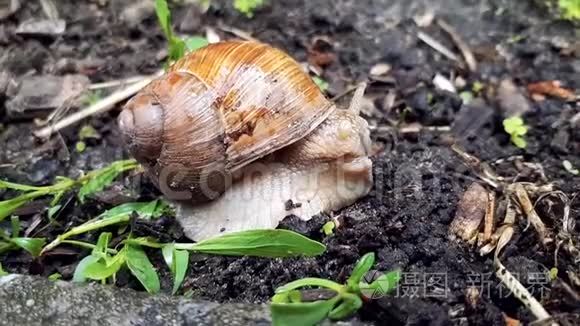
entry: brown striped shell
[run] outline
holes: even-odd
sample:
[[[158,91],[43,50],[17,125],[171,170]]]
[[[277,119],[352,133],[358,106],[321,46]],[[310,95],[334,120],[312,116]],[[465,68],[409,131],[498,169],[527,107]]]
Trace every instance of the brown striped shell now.
[[[192,197],[196,201],[213,199],[227,189],[232,173],[251,162],[263,157],[304,137],[325,120],[334,109],[334,105],[328,101],[298,63],[285,53],[268,45],[253,42],[229,41],[209,45],[186,56],[174,64],[167,73],[152,82],[129,101],[124,108],[119,118],[120,127],[131,152],[145,167],[164,194],[172,199],[188,199]]]

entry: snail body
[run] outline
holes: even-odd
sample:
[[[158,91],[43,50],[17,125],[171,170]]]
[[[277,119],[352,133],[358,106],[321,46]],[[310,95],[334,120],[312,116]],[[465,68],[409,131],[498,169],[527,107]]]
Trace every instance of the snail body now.
[[[230,41],[213,44],[191,53],[174,64],[167,73],[152,82],[126,104],[119,117],[119,125],[130,152],[145,168],[147,173],[167,198],[176,202],[178,218],[190,238],[200,240],[222,232],[254,228],[273,227],[288,214],[296,214],[307,219],[320,212],[341,208],[367,193],[372,183],[371,164],[367,156],[370,143],[368,124],[354,112],[336,109],[335,105],[326,99],[317,86],[296,61],[281,51],[264,44],[249,42]],[[300,211],[286,208],[288,200],[302,203]]]

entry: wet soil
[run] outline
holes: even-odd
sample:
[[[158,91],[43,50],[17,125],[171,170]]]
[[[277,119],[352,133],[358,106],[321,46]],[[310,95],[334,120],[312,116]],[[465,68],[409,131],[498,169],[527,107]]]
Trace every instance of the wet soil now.
[[[306,223],[289,216],[280,227],[292,229],[327,244],[327,252],[320,257],[283,259],[228,258],[193,255],[183,291],[189,296],[223,302],[267,302],[277,286],[302,277],[317,276],[344,282],[357,258],[370,251],[377,253],[376,271],[384,271],[400,268],[405,272],[397,293],[367,302],[357,317],[378,324],[403,325],[505,325],[507,316],[529,324],[535,317],[493,277],[493,255],[481,257],[475,247],[449,237],[449,227],[464,189],[479,179],[449,147],[453,142],[493,167],[500,176],[540,184],[551,183],[570,198],[570,219],[580,220],[580,201],[574,198],[580,190],[580,179],[562,167],[565,159],[580,169],[580,134],[578,102],[549,97],[539,101],[531,100],[524,86],[541,80],[559,80],[567,89],[580,90],[580,64],[579,31],[569,22],[558,20],[534,1],[413,1],[406,3],[383,0],[297,1],[272,1],[249,19],[234,10],[228,1],[215,1],[204,15],[191,6],[175,10],[174,24],[181,33],[203,34],[209,26],[224,39],[234,37],[225,30],[233,27],[251,33],[253,37],[282,48],[302,62],[313,60],[312,47],[316,38],[327,37],[334,58],[322,71],[322,77],[329,82],[328,96],[339,94],[355,82],[368,79],[371,67],[380,62],[392,66],[387,78],[371,83],[367,97],[372,101],[366,113],[378,151],[373,160],[375,185],[370,195],[334,214],[342,223],[332,236],[324,236],[319,230],[330,216],[318,216]],[[64,34],[57,37],[15,35],[17,25],[28,18],[43,17],[41,6],[27,1],[15,15],[0,22],[0,69],[14,76],[79,73],[88,76],[93,83],[154,72],[163,64],[166,53],[164,39],[151,8],[136,9],[135,1],[58,1],[57,9],[68,25]],[[35,126],[30,118],[8,117],[1,102],[0,178],[30,184],[49,184],[59,175],[72,177],[126,157],[115,122],[118,109],[86,120],[102,137],[87,141],[87,149],[81,153],[74,150],[81,124],[67,129],[45,143],[31,136]],[[579,273],[578,261],[561,251],[555,266],[553,246],[544,246],[523,218],[518,220],[514,237],[499,257],[552,315],[580,314],[579,289],[568,273]],[[122,201],[151,199],[158,194],[149,182],[139,176],[129,175],[112,190],[81,205],[71,196],[53,224],[43,221],[32,235],[51,238]],[[20,251],[0,256],[2,265],[7,271],[46,275],[58,272],[69,279],[77,263],[87,252],[65,246],[36,261]],[[522,115],[529,129],[526,149],[514,147],[500,125],[508,110],[496,94],[501,80],[512,79],[526,96],[530,109]],[[452,40],[434,22],[425,27],[417,26],[427,9],[453,26],[475,54],[479,67],[472,73],[462,63],[449,60],[417,38],[421,30],[460,55]],[[136,222],[131,225],[134,233],[184,241],[178,226],[168,217],[152,222]],[[469,90],[476,99],[467,104],[456,94],[434,88],[432,80],[437,73],[457,81],[459,91]],[[556,202],[553,207],[537,206],[543,221],[552,229],[558,230],[563,207]],[[42,216],[47,202],[38,202],[21,212],[24,228]],[[150,252],[168,292],[172,282],[158,252]],[[116,285],[140,288],[134,279],[122,273]],[[558,269],[558,280],[542,279],[553,266]],[[478,287],[481,296],[475,301],[468,296],[468,287]],[[95,242],[97,234],[86,234],[81,239]],[[395,95],[394,105],[386,105],[390,96]],[[0,198],[9,198],[14,194],[6,191]],[[424,126],[414,131],[404,127]],[[0,101],[8,99],[0,93]]]

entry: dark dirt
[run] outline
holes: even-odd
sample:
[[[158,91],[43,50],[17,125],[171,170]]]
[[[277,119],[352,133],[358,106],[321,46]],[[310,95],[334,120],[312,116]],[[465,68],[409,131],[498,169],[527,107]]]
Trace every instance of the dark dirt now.
[[[398,294],[367,302],[357,317],[380,324],[403,325],[505,325],[505,315],[529,324],[535,318],[493,277],[492,255],[481,257],[476,249],[448,237],[448,228],[465,187],[478,179],[449,146],[454,140],[469,153],[490,164],[500,176],[542,184],[551,181],[571,199],[570,218],[580,222],[580,201],[572,199],[580,192],[580,178],[563,169],[563,159],[580,168],[580,127],[578,103],[549,97],[542,101],[528,100],[532,108],[523,116],[529,127],[526,150],[515,148],[502,129],[503,110],[497,99],[497,86],[505,77],[514,80],[528,98],[525,85],[542,80],[559,80],[567,89],[580,90],[580,31],[569,22],[557,20],[534,1],[466,1],[454,0],[398,2],[383,0],[297,1],[273,1],[250,20],[237,13],[228,1],[214,1],[206,15],[187,8],[175,10],[174,25],[186,32],[202,35],[207,26],[215,28],[223,39],[233,37],[218,27],[232,26],[251,33],[255,38],[282,48],[304,63],[314,38],[327,36],[337,59],[325,68],[322,76],[330,83],[329,95],[337,95],[354,82],[367,79],[370,68],[378,62],[391,64],[391,82],[374,82],[367,93],[377,110],[369,119],[379,152],[374,158],[375,187],[369,196],[335,214],[342,222],[335,234],[326,238],[319,230],[329,216],[320,216],[305,224],[289,216],[281,227],[290,228],[327,244],[327,253],[317,258],[272,259],[210,257],[193,254],[183,291],[193,297],[225,302],[267,302],[277,286],[302,277],[317,276],[344,282],[357,258],[372,250],[377,256],[376,270],[386,271],[399,267],[405,272]],[[28,1],[16,14],[0,23],[0,70],[17,77],[29,74],[85,74],[93,83],[157,71],[165,59],[165,41],[151,10],[127,12],[135,1],[106,1],[103,7],[96,1],[57,1],[59,12],[68,25],[65,33],[58,37],[18,36],[14,32],[18,23],[32,17],[44,17],[39,4]],[[115,122],[117,110],[87,120],[103,138],[89,141],[83,154],[74,151],[80,125],[63,130],[60,135],[43,144],[31,135],[34,125],[30,119],[6,118],[0,87],[0,178],[30,184],[49,184],[60,174],[72,177],[126,157]],[[515,235],[500,257],[553,315],[580,314],[580,304],[567,289],[567,283],[577,295],[580,290],[566,272],[579,273],[578,261],[561,251],[554,266],[554,247],[544,247],[524,219],[518,220]],[[157,193],[146,180],[130,175],[116,185],[124,191],[124,197],[104,195],[81,206],[72,196],[54,225],[43,222],[33,235],[52,238],[120,201],[153,198]],[[472,49],[479,63],[475,73],[444,57],[417,38],[417,31],[424,31],[460,55],[448,35],[434,23],[421,29],[412,18],[429,8],[455,28]],[[57,271],[69,279],[77,262],[86,252],[64,246],[37,261],[18,251],[0,257],[4,270],[48,276]],[[471,90],[477,81],[485,88],[474,96],[482,100],[464,104],[458,95],[435,89],[432,82],[434,74],[461,76],[466,85],[458,90]],[[170,217],[155,222],[132,222],[133,233],[158,236],[163,240],[184,239]],[[558,229],[563,206],[539,205],[537,209],[549,228]],[[158,252],[150,252],[161,276],[163,289],[170,291],[171,280]],[[46,203],[36,203],[23,212],[24,228],[42,214]],[[425,128],[418,133],[397,130],[412,123],[428,126],[451,126],[451,132]],[[479,286],[483,296],[472,306],[465,294],[468,286]],[[558,280],[537,281],[529,275],[542,275],[552,267],[558,267]],[[130,276],[123,274],[117,280],[119,286],[140,287]],[[396,94],[395,104],[386,110],[383,104],[388,92]],[[97,234],[87,234],[82,239],[95,242]],[[538,164],[542,170],[529,166],[526,162]],[[0,198],[11,198],[9,191]]]

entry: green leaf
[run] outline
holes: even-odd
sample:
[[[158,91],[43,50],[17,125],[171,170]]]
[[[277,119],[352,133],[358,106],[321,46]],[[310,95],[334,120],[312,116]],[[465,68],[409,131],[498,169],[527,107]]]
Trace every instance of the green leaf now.
[[[375,260],[375,257],[374,253],[370,252],[361,257],[355,266],[350,276],[347,281],[347,285],[350,289],[354,290],[358,289],[358,286],[361,280],[364,276],[371,268],[374,264]]]
[[[175,247],[173,243],[169,244],[168,244],[161,247],[162,253],[162,255],[166,264],[172,273],[175,273],[174,264],[173,266],[174,257],[174,253]],[[132,241],[131,241],[130,243],[136,243]],[[130,239],[133,240],[137,240],[135,239]],[[139,238],[142,239],[144,238]]]
[[[315,84],[319,87],[321,91],[325,92],[328,88],[329,86],[328,82],[317,76],[315,76],[312,78]]]
[[[167,265],[172,273],[174,280],[172,294],[175,294],[178,290],[185,277],[189,262],[189,252],[184,250],[176,250],[174,244],[168,244],[162,247],[162,254]]]
[[[61,209],[62,205],[59,204],[48,208],[47,213],[48,218],[51,220],[55,214],[56,213]]]
[[[335,227],[335,223],[332,221],[328,221],[322,226],[322,230],[325,235],[328,236],[333,234],[333,231]]]
[[[42,187],[32,186],[21,184],[9,182],[1,180],[0,181],[0,189],[10,189],[22,191],[29,191],[46,190],[46,187]]]
[[[189,252],[185,250],[175,250],[174,257],[174,281],[173,285],[172,294],[177,293],[185,277],[188,268],[189,262]]]
[[[527,127],[525,127],[524,122],[522,118],[518,116],[514,116],[503,120],[503,123],[504,129],[508,134],[513,135],[522,135],[526,133],[527,131]]]
[[[399,282],[401,277],[401,270],[396,270],[382,275],[370,284],[364,283],[366,282],[361,282],[360,287],[360,292],[364,293],[366,297],[367,296],[372,297],[372,294],[378,294],[382,296],[388,293],[397,288]]]
[[[361,299],[358,295],[350,293],[343,293],[341,297],[342,300],[338,306],[333,309],[329,312],[328,317],[333,320],[339,320],[344,319],[350,316],[362,307],[363,303]]]
[[[527,143],[524,138],[523,138],[519,136],[512,136],[511,139],[512,143],[517,147],[522,149],[526,148],[527,144]]]
[[[13,212],[17,209],[31,200],[32,199],[25,195],[21,195],[23,196],[15,197],[15,198],[3,201],[0,202],[0,221],[4,220],[6,217],[12,215]]]
[[[192,36],[194,37],[189,37],[184,40],[186,47],[189,52],[194,51],[201,48],[206,46],[209,44],[208,40],[204,37],[198,36]]]
[[[169,44],[168,55],[171,62],[178,60],[183,57],[186,51],[186,44],[182,39],[174,37],[170,41],[169,39]]]
[[[558,3],[559,8],[562,13],[563,18],[571,20],[580,20],[580,1],[576,0],[559,0]]]
[[[234,0],[233,4],[235,9],[244,14],[249,18],[253,18],[254,12],[258,7],[263,6],[264,0]]]
[[[98,258],[90,264],[84,267],[83,274],[85,278],[96,280],[104,280],[112,276],[118,272],[125,262],[126,258],[126,250],[121,250],[118,254],[113,257],[108,263],[103,259]]]
[[[94,264],[98,262],[99,259],[100,258],[92,255],[87,255],[89,256],[84,257],[77,265],[74,272],[72,282],[82,283],[86,282],[86,278],[85,274],[87,267]]]
[[[138,214],[140,218],[144,219],[159,218],[162,214],[166,212],[169,207],[167,202],[157,199],[150,202],[145,205],[140,209],[135,210]]]
[[[275,293],[280,293],[287,292],[307,286],[312,287],[320,287],[329,289],[333,290],[337,292],[343,292],[344,286],[340,284],[330,280],[319,278],[308,277],[310,278],[304,278],[297,280],[291,282],[279,287],[275,290]]]
[[[92,251],[92,255],[96,256],[97,257],[105,257],[102,255],[107,255],[108,243],[109,243],[112,236],[112,233],[108,232],[102,232],[99,236],[99,237],[95,246]]]
[[[325,245],[292,231],[279,229],[267,230],[251,230],[226,234],[218,237],[202,241],[191,245],[190,248],[183,248],[205,253],[223,255],[273,257],[286,257],[302,255],[307,256],[314,256],[322,254],[325,249]]]
[[[108,169],[90,179],[80,188],[78,193],[78,197],[81,202],[84,202],[85,198],[88,196],[101,191],[112,183],[121,172],[115,169]]]
[[[160,289],[160,282],[156,271],[142,248],[134,245],[128,244],[127,247],[127,265],[132,273],[140,282],[149,293],[157,293]]]
[[[171,19],[169,8],[166,0],[155,0],[155,9],[158,20],[162,30],[168,40],[172,38]]]
[[[62,279],[62,275],[59,273],[54,273],[50,275],[49,274],[48,279],[51,281],[56,281]]]
[[[515,116],[503,120],[503,126],[506,133],[510,134],[510,138],[513,144],[520,148],[525,148],[527,144],[525,140],[522,136],[526,134],[528,130],[528,128],[524,123],[523,119],[519,116]]]
[[[21,228],[20,221],[18,217],[19,216],[11,216],[11,237],[18,237],[20,233]]]
[[[40,252],[41,252],[42,248],[46,242],[46,238],[34,238],[20,237],[15,238],[11,238],[11,242],[17,246],[25,250],[35,257],[39,256]]]
[[[79,140],[90,139],[97,139],[101,138],[101,135],[97,132],[95,128],[89,124],[84,124],[79,131],[78,136]],[[92,101],[88,104],[93,104],[101,99],[97,97],[96,100]],[[99,94],[97,93],[91,93],[94,94]]]
[[[85,151],[87,146],[86,147],[86,143],[83,141],[78,141],[77,143],[76,141],[75,148],[76,152],[81,153]]]
[[[104,212],[97,217],[100,219],[104,219],[117,217],[123,215],[128,215],[134,212],[138,214],[140,218],[146,219],[155,218],[160,216],[168,209],[168,205],[163,201],[157,199],[150,202],[131,202],[122,204],[114,207]]]
[[[315,325],[326,318],[328,314],[333,308],[339,298],[338,296],[329,300],[299,303],[271,303],[270,307],[272,318],[272,322],[274,326],[292,326],[297,325],[306,326]]]

